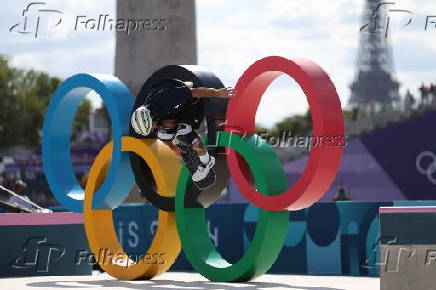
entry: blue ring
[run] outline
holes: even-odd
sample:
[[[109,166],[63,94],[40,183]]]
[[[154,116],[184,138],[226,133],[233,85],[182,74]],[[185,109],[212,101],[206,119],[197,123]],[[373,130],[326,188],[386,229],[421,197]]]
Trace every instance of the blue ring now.
[[[122,203],[128,193],[125,189],[132,177],[129,159],[128,153],[121,151],[121,136],[129,136],[129,124],[130,116],[134,103],[134,99],[129,90],[119,79],[110,75],[77,74],[64,81],[56,91],[50,103],[44,122],[42,144],[42,152],[43,166],[49,186],[54,196],[61,205],[68,210],[75,212],[83,212],[84,189],[79,184],[74,173],[71,157],[71,148],[70,139],[72,131],[72,125],[77,108],[88,93],[93,90],[99,94],[109,113],[112,123],[112,136],[113,140],[112,163],[105,181],[93,198],[93,209],[113,209]],[[119,194],[126,191],[124,195]]]

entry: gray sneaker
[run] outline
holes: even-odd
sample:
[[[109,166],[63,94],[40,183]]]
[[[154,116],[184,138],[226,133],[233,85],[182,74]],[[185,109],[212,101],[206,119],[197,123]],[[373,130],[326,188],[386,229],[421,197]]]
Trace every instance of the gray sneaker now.
[[[201,181],[202,180],[207,177],[208,173],[209,175],[210,170],[215,164],[215,158],[212,156],[209,157],[209,162],[206,164],[201,163],[198,167],[196,171],[192,176],[192,180],[195,182]]]

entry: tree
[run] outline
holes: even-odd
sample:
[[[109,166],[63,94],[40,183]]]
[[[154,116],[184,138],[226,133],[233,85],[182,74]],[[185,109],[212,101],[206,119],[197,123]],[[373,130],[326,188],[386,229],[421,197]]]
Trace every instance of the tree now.
[[[290,132],[294,136],[298,135],[299,136],[304,136],[308,134],[312,129],[312,121],[309,109],[305,115],[297,115],[290,117],[288,117],[279,122],[275,126],[275,130],[276,134],[280,134],[282,132]]]
[[[85,99],[77,109],[75,119],[73,123],[73,131],[72,135],[75,136],[78,132],[83,131],[89,131],[89,116],[91,112],[92,108],[91,103],[88,99]]]
[[[0,147],[4,148],[18,145],[25,146],[37,146],[40,142],[40,134],[43,124],[44,116],[51,98],[61,81],[59,78],[51,77],[45,73],[32,70],[26,70],[14,68],[10,64],[10,59],[0,55]],[[75,133],[78,128],[87,126],[89,119],[89,112],[91,108],[90,102],[86,100],[82,104],[78,110],[73,127]]]
[[[14,81],[18,75],[18,71],[9,67],[9,60],[0,56],[0,125],[0,146],[6,146],[13,143],[15,135],[13,131],[13,127],[9,125],[13,124],[18,118],[15,117],[19,111],[20,108],[18,102],[14,102],[17,98],[17,85]]]

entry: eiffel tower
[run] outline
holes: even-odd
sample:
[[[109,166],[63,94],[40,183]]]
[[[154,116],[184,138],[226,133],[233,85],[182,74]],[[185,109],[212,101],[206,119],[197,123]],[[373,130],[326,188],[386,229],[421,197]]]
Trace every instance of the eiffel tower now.
[[[362,19],[363,24],[360,34],[360,42],[356,75],[354,81],[350,86],[351,90],[350,105],[360,107],[364,107],[372,103],[377,103],[383,106],[391,107],[394,102],[399,100],[399,83],[394,76],[394,72],[392,54],[392,49],[389,40],[388,29],[389,17],[387,17],[387,9],[388,5],[379,0],[366,0],[366,7]]]

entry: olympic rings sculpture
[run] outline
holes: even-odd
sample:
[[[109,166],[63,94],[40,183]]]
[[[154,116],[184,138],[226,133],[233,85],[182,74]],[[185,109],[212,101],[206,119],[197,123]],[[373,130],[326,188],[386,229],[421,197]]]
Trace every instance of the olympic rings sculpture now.
[[[343,147],[326,144],[312,147],[306,168],[301,177],[292,188],[288,189],[285,176],[278,158],[267,143],[254,134],[255,113],[264,92],[272,81],[284,73],[295,79],[307,96],[313,121],[313,135],[330,140],[335,136],[344,137],[344,122],[339,98],[331,80],[321,67],[309,60],[301,58],[291,60],[275,56],[271,56],[257,61],[246,70],[236,84],[237,96],[230,100],[227,110],[227,128],[216,134],[215,146],[228,147],[227,163],[235,183],[244,196],[259,209],[259,217],[253,241],[244,256],[234,264],[230,264],[217,252],[208,235],[204,208],[186,207],[186,199],[191,180],[188,172],[174,152],[156,140],[129,137],[129,121],[134,101],[129,91],[117,78],[109,76],[80,74],[71,77],[61,84],[50,103],[43,130],[43,162],[48,182],[55,197],[68,210],[84,213],[84,223],[89,245],[94,255],[107,250],[111,253],[111,261],[98,261],[103,269],[118,279],[150,279],[169,269],[176,259],[182,248],[188,260],[199,273],[213,281],[247,281],[265,273],[272,265],[280,253],[287,231],[290,211],[307,207],[319,200],[331,184],[339,167]],[[154,177],[158,193],[164,198],[175,197],[174,211],[159,207],[158,228],[147,254],[132,262],[118,241],[113,223],[112,212],[127,196],[135,180],[129,161],[129,152],[135,153],[146,162]],[[71,127],[76,109],[87,93],[94,89],[102,98],[112,119],[113,140],[101,150],[91,168],[85,190],[81,188],[74,176],[70,152]],[[254,178],[254,186],[247,180],[249,171]],[[159,262],[153,259],[163,254],[166,260]],[[233,128],[243,131],[244,135],[234,134]]]

